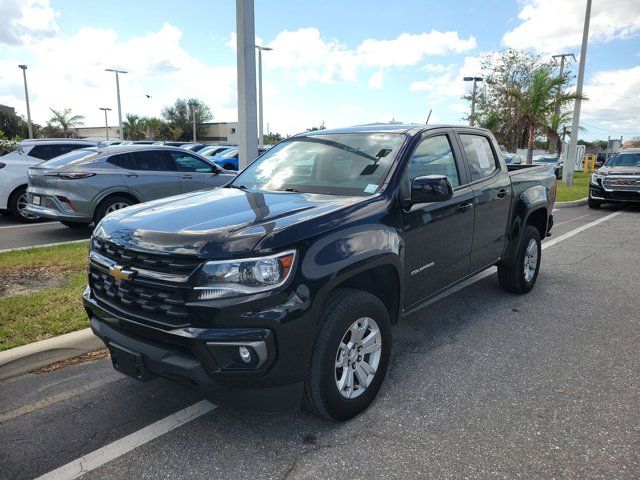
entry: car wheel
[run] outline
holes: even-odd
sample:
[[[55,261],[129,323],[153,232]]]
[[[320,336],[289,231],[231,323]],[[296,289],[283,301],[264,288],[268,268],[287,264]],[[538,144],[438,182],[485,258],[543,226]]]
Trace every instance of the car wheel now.
[[[519,245],[515,257],[507,264],[498,265],[498,279],[500,284],[505,290],[516,293],[527,293],[533,288],[538,276],[541,258],[541,238],[538,229],[530,225],[526,225]]]
[[[131,198],[123,196],[112,196],[114,197],[109,197],[101,202],[96,209],[94,216],[94,223],[97,224],[101,220],[108,214],[116,211],[130,206],[134,204]]]
[[[601,201],[592,199],[590,195],[589,194],[587,204],[589,208],[595,209],[599,209],[601,207],[602,203]]]
[[[390,357],[392,340],[389,313],[380,299],[369,293],[350,289],[340,289],[331,295],[325,304],[321,319],[321,326],[313,351],[308,379],[305,383],[304,405],[311,412],[331,420],[347,420],[358,414],[368,407],[377,394],[385,377]]]
[[[11,194],[8,204],[9,213],[23,223],[32,223],[38,221],[39,217],[33,214],[27,210],[27,200],[26,187],[20,187]]]
[[[60,221],[61,224],[70,228],[75,229],[85,229],[90,225],[86,223],[74,222],[64,221]]]
[[[233,164],[226,164],[223,168],[226,170],[231,171],[235,171],[237,170]]]

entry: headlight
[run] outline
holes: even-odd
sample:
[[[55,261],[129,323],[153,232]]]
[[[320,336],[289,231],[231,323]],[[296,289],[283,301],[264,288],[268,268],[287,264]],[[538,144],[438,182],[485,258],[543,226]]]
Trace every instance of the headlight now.
[[[593,173],[591,177],[591,184],[596,186],[600,186],[599,182],[598,181],[603,179],[604,177],[605,176],[597,173]]]
[[[196,288],[196,300],[210,300],[243,296],[274,289],[284,284],[291,275],[296,253],[294,249],[274,255],[255,258],[218,261],[213,261],[205,263],[199,275]]]

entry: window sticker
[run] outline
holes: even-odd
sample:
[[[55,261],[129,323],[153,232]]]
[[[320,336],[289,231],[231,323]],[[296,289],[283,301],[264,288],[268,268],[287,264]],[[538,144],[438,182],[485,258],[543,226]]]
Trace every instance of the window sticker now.
[[[483,142],[481,138],[474,138],[473,141],[474,146],[479,162],[481,169],[492,169],[490,162],[485,150]]]
[[[374,184],[369,184],[365,187],[364,192],[367,193],[375,193],[378,187],[378,185]]]

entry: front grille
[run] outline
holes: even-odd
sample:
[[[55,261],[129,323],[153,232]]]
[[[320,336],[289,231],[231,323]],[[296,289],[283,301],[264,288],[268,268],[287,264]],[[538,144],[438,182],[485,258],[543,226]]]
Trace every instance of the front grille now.
[[[157,272],[184,275],[190,275],[198,267],[199,263],[197,258],[186,256],[164,255],[135,251],[105,240],[94,238],[92,241],[92,249],[110,259],[120,265]]]
[[[640,177],[625,177],[607,176],[602,180],[602,184],[605,190],[610,191],[637,192],[640,192]]]
[[[90,283],[93,295],[99,303],[107,307],[113,307],[117,310],[166,326],[173,328],[188,326],[185,296],[187,293],[185,287],[163,287],[142,285],[133,281],[124,280],[118,285],[110,275],[92,266],[90,270]]]

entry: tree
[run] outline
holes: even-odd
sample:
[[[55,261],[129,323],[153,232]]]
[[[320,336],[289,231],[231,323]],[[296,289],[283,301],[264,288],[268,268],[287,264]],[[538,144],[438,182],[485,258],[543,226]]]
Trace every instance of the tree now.
[[[11,152],[15,150],[20,139],[17,135],[12,137],[5,135],[4,131],[0,129],[0,156],[4,155]]]
[[[122,124],[124,132],[125,139],[136,141],[137,140],[141,140],[145,138],[145,126],[143,120],[138,115],[130,114],[126,114],[126,120]]]
[[[81,115],[72,115],[72,111],[70,108],[66,108],[60,112],[50,107],[50,111],[53,113],[53,117],[47,122],[47,127],[57,128],[61,130],[65,138],[76,136],[75,128],[84,125],[83,121],[85,117]]]
[[[514,115],[506,122],[515,126],[526,128],[527,136],[527,150],[526,163],[531,165],[536,134],[543,130],[545,134],[548,130],[549,118],[553,115],[557,104],[561,108],[581,97],[575,93],[565,92],[560,90],[566,82],[565,78],[554,76],[549,66],[542,66],[533,70],[527,85],[509,85],[502,87],[498,87],[510,101],[514,109]]]
[[[307,132],[322,130],[326,130],[326,128],[323,120],[322,123],[321,122],[320,126],[313,126],[310,128],[306,129]]]
[[[198,138],[205,136],[205,129],[204,122],[212,119],[213,116],[208,106],[198,99],[192,98],[187,99],[177,99],[173,105],[164,107],[161,114],[168,127],[169,133],[173,136],[177,136],[176,140],[182,140],[187,141],[192,139],[193,125],[193,112],[195,112],[196,126],[196,134]]]
[[[140,119],[140,123],[141,123],[145,132],[145,138],[151,140],[161,140],[166,138],[161,136],[162,131],[166,129],[166,125],[160,118],[154,117],[144,117]]]
[[[278,143],[284,139],[285,137],[279,133],[275,133],[273,132],[266,135],[264,135],[264,143],[267,145],[274,145]]]
[[[5,113],[0,111],[0,130],[3,131],[5,136],[9,138],[17,137],[21,139],[28,138],[28,123],[25,118],[14,113]],[[35,123],[32,123],[34,138],[36,138],[40,135],[41,126]]]

